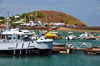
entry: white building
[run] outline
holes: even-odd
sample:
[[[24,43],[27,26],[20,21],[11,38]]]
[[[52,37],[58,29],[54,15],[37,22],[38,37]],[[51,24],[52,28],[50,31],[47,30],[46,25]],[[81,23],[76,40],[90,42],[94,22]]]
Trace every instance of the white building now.
[[[53,23],[53,25],[60,26],[64,26],[66,24],[64,23]]]
[[[16,14],[15,19],[16,19],[20,18],[19,14]]]

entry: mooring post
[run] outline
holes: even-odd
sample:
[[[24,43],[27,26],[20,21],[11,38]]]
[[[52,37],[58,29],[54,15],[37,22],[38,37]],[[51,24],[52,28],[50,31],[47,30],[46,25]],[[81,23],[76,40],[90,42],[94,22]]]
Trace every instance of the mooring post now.
[[[72,53],[72,49],[68,48],[67,49],[67,53]]]
[[[70,53],[70,51],[67,47],[67,53]]]

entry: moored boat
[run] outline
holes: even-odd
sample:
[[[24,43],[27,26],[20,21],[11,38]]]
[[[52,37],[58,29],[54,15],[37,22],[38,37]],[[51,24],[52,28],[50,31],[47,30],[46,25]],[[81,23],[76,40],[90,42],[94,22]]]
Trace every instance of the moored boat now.
[[[60,35],[59,37],[60,33],[54,34],[53,33],[51,30],[46,34],[45,33],[46,38],[55,39],[60,39]]]
[[[71,31],[68,32],[68,37],[65,38],[68,40],[74,40],[76,36],[75,37],[74,33]]]
[[[82,34],[78,36],[83,37],[95,37],[96,35],[96,33],[86,32],[85,32]]]
[[[4,31],[2,34],[2,39],[0,41],[0,54],[30,54],[39,53],[43,53],[40,51],[44,51],[43,52],[48,50],[49,53],[50,50],[53,46],[53,40],[51,39],[42,39],[32,40],[31,38],[32,34],[30,33],[25,34],[23,31],[20,31],[20,32],[17,30],[13,30],[15,29],[8,31]]]
[[[40,53],[49,53],[50,50],[53,46],[53,39],[44,39],[46,38],[39,39],[39,38],[36,40],[32,40],[32,37],[33,33],[31,33],[27,30],[19,30],[18,28],[14,29],[11,29],[9,30],[8,20],[7,22],[6,31],[2,32],[0,42],[0,54],[33,54],[37,53],[35,54]]]

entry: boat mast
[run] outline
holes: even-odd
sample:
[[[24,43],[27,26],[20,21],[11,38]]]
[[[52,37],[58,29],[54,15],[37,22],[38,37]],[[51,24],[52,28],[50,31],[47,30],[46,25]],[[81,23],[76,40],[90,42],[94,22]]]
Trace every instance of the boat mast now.
[[[7,19],[6,30],[9,31],[9,22],[8,24],[9,16],[9,11],[7,14]]]

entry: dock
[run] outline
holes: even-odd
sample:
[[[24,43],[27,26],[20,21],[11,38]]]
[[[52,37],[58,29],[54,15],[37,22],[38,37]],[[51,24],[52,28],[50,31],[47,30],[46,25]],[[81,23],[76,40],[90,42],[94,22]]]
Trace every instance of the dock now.
[[[96,48],[87,49],[86,48],[85,53],[90,54],[100,54],[100,47],[96,47]]]
[[[75,40],[100,40],[100,38],[96,37],[75,37]],[[62,39],[66,39],[66,37],[59,37]]]
[[[54,47],[51,49],[51,53],[72,53],[74,51],[72,50],[77,51],[84,51],[86,55],[87,54],[100,54],[100,48],[92,48],[88,49],[90,48],[84,49],[77,49],[64,47]]]
[[[69,53],[69,50],[68,52],[67,47],[54,47],[51,49],[51,53]]]
[[[87,44],[88,43],[82,43],[79,45],[80,42],[78,42],[78,44],[73,43],[72,42],[73,46],[69,44],[71,44],[71,43],[67,44],[67,48],[66,46],[55,46],[51,49],[51,53],[72,53],[74,51],[84,51],[85,54],[100,54],[100,46],[98,47],[92,47],[92,44],[91,43]],[[68,45],[69,45],[69,46],[68,47]]]

